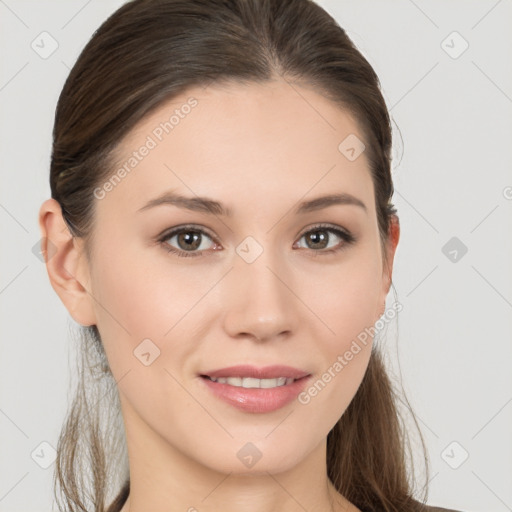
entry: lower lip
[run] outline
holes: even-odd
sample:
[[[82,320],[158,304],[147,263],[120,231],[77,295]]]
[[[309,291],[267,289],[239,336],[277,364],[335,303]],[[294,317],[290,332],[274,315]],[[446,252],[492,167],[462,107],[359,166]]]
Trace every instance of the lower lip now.
[[[207,387],[219,398],[239,409],[246,412],[257,413],[262,413],[271,412],[280,409],[294,400],[303,389],[310,375],[297,380],[290,384],[273,388],[248,388],[233,386],[228,384],[215,382],[205,377],[200,377]]]

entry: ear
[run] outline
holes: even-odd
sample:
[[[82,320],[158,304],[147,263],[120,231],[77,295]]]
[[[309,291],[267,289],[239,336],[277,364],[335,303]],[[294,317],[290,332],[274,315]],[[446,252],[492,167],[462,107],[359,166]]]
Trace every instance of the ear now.
[[[89,284],[90,280],[89,267],[86,256],[83,250],[83,240],[73,237],[62,215],[60,204],[53,198],[45,201],[42,205],[39,212],[39,225],[42,237],[41,244],[41,251],[44,256],[49,279],[53,288],[75,321],[84,326],[95,325],[96,321],[93,305],[94,300],[90,292]]]
[[[390,220],[390,224],[388,234],[388,239],[386,245],[386,251],[387,259],[384,263],[382,281],[382,291],[381,304],[383,304],[382,310],[380,316],[385,312],[385,302],[392,282],[393,262],[400,236],[400,230],[399,219],[397,215],[393,214]]]

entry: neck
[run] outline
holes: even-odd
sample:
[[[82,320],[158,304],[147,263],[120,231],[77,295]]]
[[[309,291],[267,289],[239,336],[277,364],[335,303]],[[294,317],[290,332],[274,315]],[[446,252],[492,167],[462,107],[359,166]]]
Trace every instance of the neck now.
[[[199,457],[184,452],[161,437],[135,416],[128,419],[126,433],[130,467],[130,492],[121,512],[185,512],[211,512],[221,510],[225,512],[296,512],[303,509],[312,512],[354,512],[358,510],[336,490],[328,478],[326,466],[326,438],[297,464],[283,471],[275,471],[261,464],[255,465],[250,471],[240,472],[219,470],[215,460],[209,460],[207,456]],[[264,462],[263,456],[259,462]]]

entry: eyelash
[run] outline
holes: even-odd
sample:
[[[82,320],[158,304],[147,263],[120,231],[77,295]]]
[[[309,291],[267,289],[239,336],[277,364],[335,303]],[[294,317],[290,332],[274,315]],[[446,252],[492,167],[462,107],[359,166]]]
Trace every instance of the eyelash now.
[[[188,232],[198,233],[206,236],[216,243],[212,236],[204,230],[193,225],[186,225],[166,232],[158,238],[158,241],[168,253],[172,253],[179,257],[198,257],[203,256],[203,251],[181,251],[169,245],[167,241],[175,235]],[[333,233],[344,241],[341,246],[329,249],[319,250],[310,249],[313,253],[328,254],[336,253],[343,250],[349,245],[357,241],[355,237],[347,231],[341,229],[327,224],[319,224],[300,235],[299,240],[308,234],[318,231],[327,231]],[[314,254],[315,258],[319,254]]]

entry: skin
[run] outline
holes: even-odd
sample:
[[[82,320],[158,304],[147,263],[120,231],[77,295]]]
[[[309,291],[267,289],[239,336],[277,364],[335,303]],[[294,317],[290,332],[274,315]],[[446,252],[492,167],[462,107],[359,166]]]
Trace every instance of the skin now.
[[[389,266],[384,265],[378,229],[373,185],[365,154],[350,162],[337,148],[350,133],[364,139],[355,121],[345,112],[312,89],[278,80],[262,85],[220,84],[191,89],[153,112],[123,139],[118,156],[121,163],[142,145],[157,125],[193,96],[199,103],[103,200],[95,199],[95,222],[91,261],[84,254],[83,240],[70,237],[57,202],[51,198],[42,204],[39,219],[42,235],[55,243],[56,254],[46,262],[50,282],[75,321],[82,325],[97,325],[119,390],[130,461],[131,492],[122,512],[167,511],[283,512],[359,510],[333,488],[326,475],[326,436],[353,398],[368,366],[372,340],[306,405],[295,400],[280,410],[264,414],[242,412],[212,395],[197,374],[236,364],[287,364],[310,372],[314,382],[348,350],[356,336],[380,318],[390,285],[393,259],[399,237],[398,222],[392,224],[387,250]],[[171,189],[186,196],[208,196],[233,210],[232,218],[191,211],[168,204],[138,212],[148,201]],[[188,247],[175,236],[159,244],[156,240],[164,230],[187,223],[206,230],[199,249],[201,256],[184,258],[166,251],[166,245],[185,252]],[[362,200],[368,211],[354,205],[336,205],[299,215],[292,212],[298,202],[335,192],[348,193]],[[357,239],[351,245],[323,227],[320,233],[329,238],[328,246],[344,248],[328,255],[309,233],[321,222],[349,231]],[[132,353],[146,337],[160,349],[160,355],[147,367]],[[248,235],[254,238],[264,251],[249,264],[235,250]],[[235,455],[248,442],[255,444],[263,456],[249,469]]]

